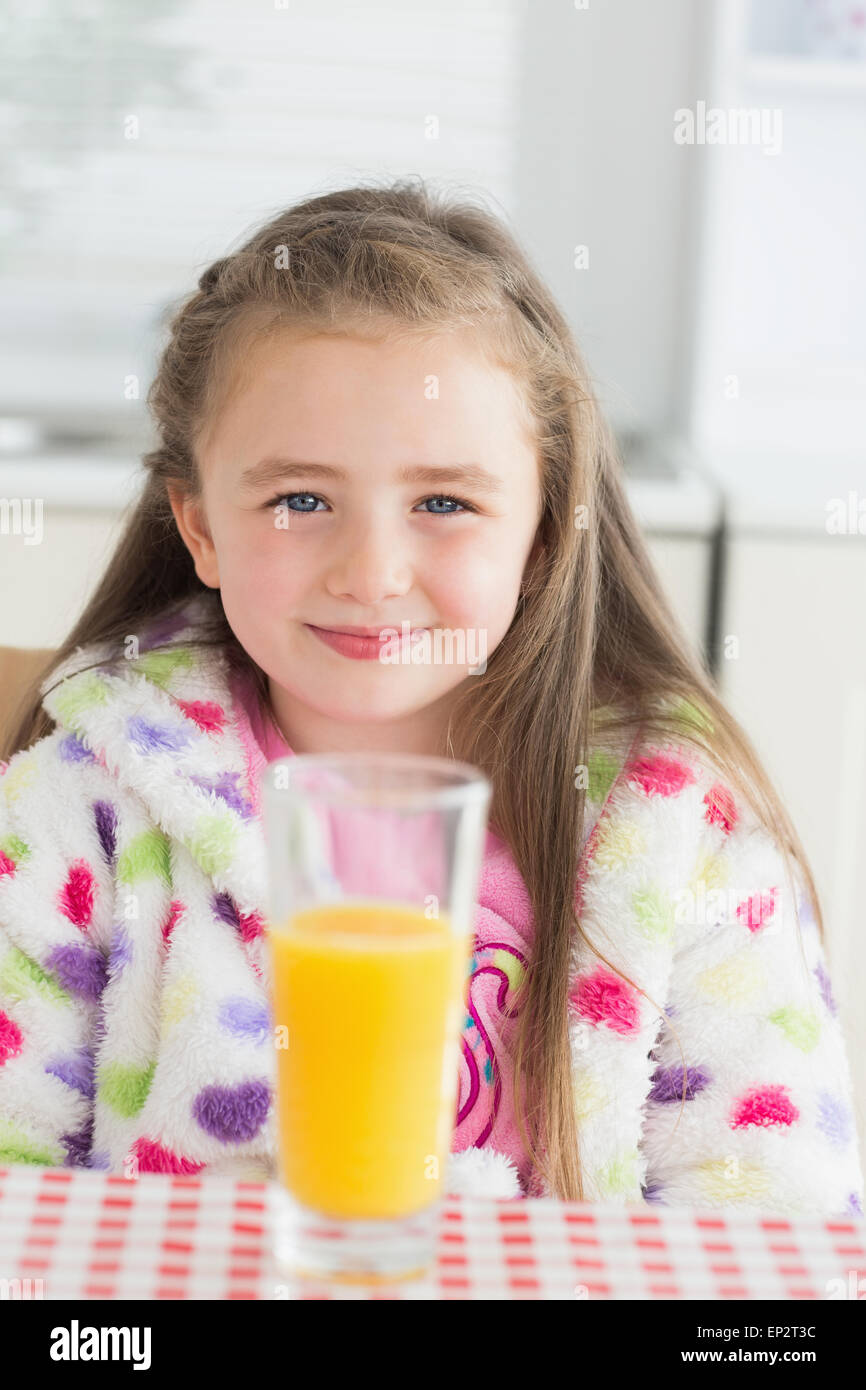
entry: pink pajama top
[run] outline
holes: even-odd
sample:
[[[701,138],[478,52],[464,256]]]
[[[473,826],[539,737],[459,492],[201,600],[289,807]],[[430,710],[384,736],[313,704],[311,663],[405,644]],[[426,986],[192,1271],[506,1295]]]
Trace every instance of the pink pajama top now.
[[[474,1146],[505,1153],[516,1165],[524,1193],[533,1195],[532,1168],[515,1123],[512,1096],[512,1065],[519,1014],[513,1011],[513,997],[523,977],[531,942],[532,913],[527,892],[507,846],[492,829],[487,830],[476,910],[474,951],[471,962],[466,1015],[462,1031],[456,1128],[451,1150],[456,1153]],[[262,717],[252,685],[237,675],[232,682],[233,695],[248,727],[239,730],[248,750],[250,781],[253,785],[265,764],[293,753],[271,719]]]

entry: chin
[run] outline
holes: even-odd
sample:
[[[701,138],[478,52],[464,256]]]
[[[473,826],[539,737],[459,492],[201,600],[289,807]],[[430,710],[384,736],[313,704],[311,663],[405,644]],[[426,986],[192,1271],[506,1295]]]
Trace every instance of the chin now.
[[[311,700],[308,705],[321,717],[338,723],[372,725],[387,724],[399,719],[408,718],[425,708],[425,702],[420,703],[385,705],[380,703],[348,701],[344,704],[323,705],[315,700]]]

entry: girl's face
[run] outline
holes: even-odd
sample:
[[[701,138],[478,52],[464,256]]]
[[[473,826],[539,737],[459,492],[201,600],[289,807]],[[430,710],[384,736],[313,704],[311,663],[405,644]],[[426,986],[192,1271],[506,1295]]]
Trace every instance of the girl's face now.
[[[228,623],[247,652],[266,673],[275,716],[294,752],[364,750],[438,753],[453,696],[493,652],[511,624],[527,565],[537,557],[541,499],[536,452],[520,415],[518,389],[509,373],[487,364],[467,336],[436,336],[410,344],[318,335],[258,343],[198,452],[203,491],[199,505],[172,491],[173,512],[203,584],[219,588]],[[429,635],[388,649],[392,659],[358,659],[338,649],[314,629],[390,628],[403,632],[404,623]]]

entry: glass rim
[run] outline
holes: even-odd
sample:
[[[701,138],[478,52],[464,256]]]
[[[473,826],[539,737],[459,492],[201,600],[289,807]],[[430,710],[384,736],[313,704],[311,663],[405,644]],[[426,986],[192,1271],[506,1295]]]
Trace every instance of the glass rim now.
[[[356,805],[376,805],[383,792],[406,799],[400,802],[410,808],[417,806],[428,809],[482,805],[489,801],[493,788],[489,778],[474,765],[459,760],[418,754],[351,752],[341,753],[285,755],[266,764],[258,774],[263,798],[272,803],[295,792],[326,805],[348,801]],[[320,770],[351,771],[366,766],[382,768],[407,776],[419,770],[433,776],[442,775],[442,785],[437,786],[433,780],[429,786],[400,785],[399,781],[388,787],[352,784],[334,789],[309,789],[298,785],[298,780],[292,777],[292,768],[300,772]],[[289,771],[288,784],[279,788],[273,785],[272,769],[285,767]]]

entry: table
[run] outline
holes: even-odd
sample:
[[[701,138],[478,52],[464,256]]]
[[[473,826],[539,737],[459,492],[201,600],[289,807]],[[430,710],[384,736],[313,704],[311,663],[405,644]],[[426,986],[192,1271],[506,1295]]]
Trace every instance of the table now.
[[[190,1177],[149,1174],[130,1179],[83,1169],[16,1165],[0,1167],[0,1285],[0,1296],[53,1299],[238,1300],[313,1299],[489,1300],[734,1299],[820,1300],[857,1297],[858,1280],[866,1293],[866,1221],[860,1218],[785,1217],[643,1205],[621,1207],[540,1199],[511,1200],[447,1197],[442,1206],[436,1267],[429,1278],[374,1286],[341,1285],[306,1279],[287,1281],[272,1265],[269,1248],[278,1189],[271,1183],[205,1175]]]

